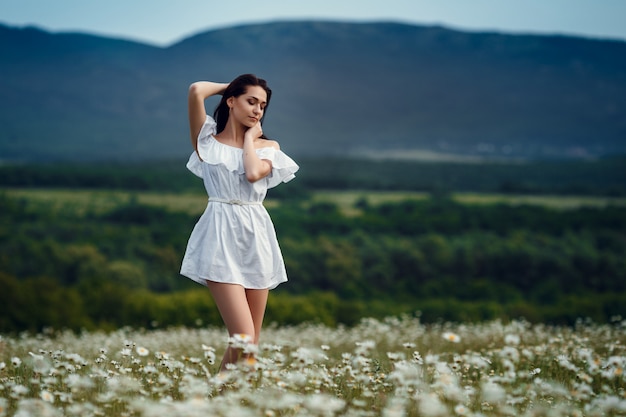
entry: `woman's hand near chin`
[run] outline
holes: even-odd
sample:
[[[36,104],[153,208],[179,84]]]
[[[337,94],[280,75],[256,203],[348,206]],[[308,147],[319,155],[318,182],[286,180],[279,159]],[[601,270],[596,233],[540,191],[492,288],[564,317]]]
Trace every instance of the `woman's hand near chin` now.
[[[260,122],[257,122],[244,133],[244,146],[243,150],[244,168],[248,181],[255,182],[265,177],[271,173],[272,167],[271,161],[259,158],[256,152],[257,144],[257,140],[261,140],[265,143],[269,142],[269,145],[277,149],[278,149],[278,144],[273,141],[268,141],[261,139],[263,132]]]
[[[257,139],[262,137],[263,133],[262,127],[260,121],[257,121],[254,125],[247,129],[244,135],[244,140],[247,141],[249,140],[253,142]]]

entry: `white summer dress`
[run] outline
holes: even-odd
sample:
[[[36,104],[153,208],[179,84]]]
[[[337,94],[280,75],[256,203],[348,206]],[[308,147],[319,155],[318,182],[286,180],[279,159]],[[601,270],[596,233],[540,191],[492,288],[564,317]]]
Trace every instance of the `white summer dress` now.
[[[271,161],[273,171],[266,177],[253,183],[249,182],[245,175],[242,149],[223,144],[215,139],[216,122],[208,114],[199,135],[197,146],[201,159],[194,150],[187,164],[188,169],[203,180],[209,199],[206,209],[194,227],[189,239],[180,270],[180,274],[206,286],[206,280],[237,284],[249,289],[271,289],[288,280],[282,255],[270,216],[262,204],[268,189],[293,179],[299,166],[283,152],[272,147],[264,147],[256,150],[258,157]]]

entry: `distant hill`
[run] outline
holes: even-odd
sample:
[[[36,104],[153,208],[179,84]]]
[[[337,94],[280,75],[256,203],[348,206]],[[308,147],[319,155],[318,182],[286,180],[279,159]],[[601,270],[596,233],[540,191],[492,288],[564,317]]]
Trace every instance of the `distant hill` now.
[[[466,156],[503,156],[526,157],[599,155],[626,152],[626,42],[559,36],[512,35],[493,33],[468,33],[441,28],[381,22],[364,24],[314,21],[296,21],[239,26],[201,33],[165,48],[77,33],[50,33],[34,28],[17,28],[0,25],[0,161],[127,160],[185,158],[191,150],[187,132],[186,95],[188,84],[200,78],[227,82],[240,73],[252,72],[268,80],[274,92],[263,131],[280,141],[283,148],[293,155],[370,154],[383,150],[391,155],[445,153]],[[211,111],[218,101],[208,100]]]

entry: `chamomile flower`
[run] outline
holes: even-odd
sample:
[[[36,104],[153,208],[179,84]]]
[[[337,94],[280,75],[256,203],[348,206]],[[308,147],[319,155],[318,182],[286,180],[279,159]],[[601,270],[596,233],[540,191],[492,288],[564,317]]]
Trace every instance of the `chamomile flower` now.
[[[49,403],[53,403],[54,401],[54,396],[53,394],[46,390],[42,390],[40,393],[40,398],[44,401]]]
[[[212,365],[213,363],[214,365],[216,357],[215,350],[212,348],[204,350],[204,356],[208,363]]]
[[[447,332],[443,333],[442,337],[446,340],[453,343],[459,343],[461,340],[460,336],[455,333],[451,332]]]
[[[422,365],[424,362],[424,361],[421,355],[418,351],[414,351],[412,357],[413,361],[418,364]]]
[[[250,335],[241,333],[236,333],[238,334],[234,334],[230,339],[229,337],[229,343],[238,345],[247,344],[252,342],[252,338]]]
[[[510,345],[519,345],[520,343],[520,336],[516,334],[506,334],[504,340],[505,344]]]
[[[20,384],[17,384],[12,386],[11,391],[11,397],[15,398],[19,398],[24,396],[29,393],[29,389],[25,386]]]
[[[446,407],[435,393],[431,393],[420,397],[419,406],[419,410],[421,414],[427,417],[442,417],[448,415],[448,411]]]

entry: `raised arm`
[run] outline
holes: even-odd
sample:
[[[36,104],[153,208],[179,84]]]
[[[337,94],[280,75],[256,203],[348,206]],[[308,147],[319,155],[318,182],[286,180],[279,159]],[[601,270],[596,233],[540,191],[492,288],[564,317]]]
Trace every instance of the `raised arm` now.
[[[270,146],[276,149],[280,149],[278,143],[272,140],[260,139],[263,133],[260,122],[258,122],[246,131],[244,135],[243,156],[244,168],[248,181],[255,182],[269,175],[272,170],[272,165],[271,161],[264,159],[260,159],[256,153],[256,141],[262,141],[264,146]]]
[[[203,125],[204,125],[206,118],[205,99],[213,95],[222,94],[228,85],[227,83],[219,83],[204,81],[199,81],[191,84],[189,88],[188,99],[188,109],[191,139],[193,147],[197,150],[197,139]]]

